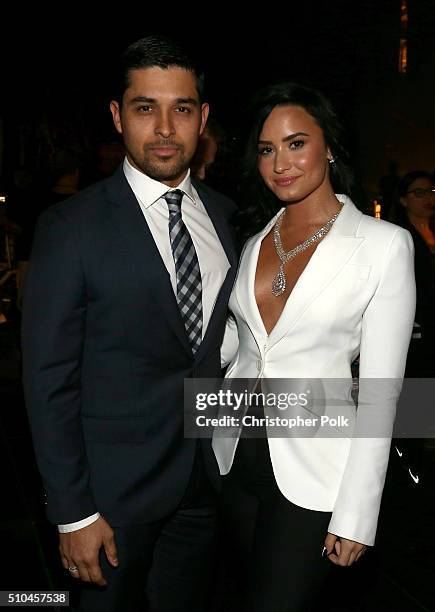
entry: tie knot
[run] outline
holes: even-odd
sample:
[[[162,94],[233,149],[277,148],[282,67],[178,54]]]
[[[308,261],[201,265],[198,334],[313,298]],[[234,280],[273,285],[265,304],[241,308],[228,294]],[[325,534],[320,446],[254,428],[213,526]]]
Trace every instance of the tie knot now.
[[[167,203],[168,207],[171,212],[180,212],[182,199],[184,194],[182,190],[177,189],[175,190],[169,191],[163,196]]]

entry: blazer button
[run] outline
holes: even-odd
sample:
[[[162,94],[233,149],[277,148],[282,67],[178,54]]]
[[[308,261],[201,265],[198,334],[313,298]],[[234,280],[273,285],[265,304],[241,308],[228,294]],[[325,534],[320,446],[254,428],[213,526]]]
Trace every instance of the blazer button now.
[[[262,362],[259,358],[256,363],[257,367],[257,370],[260,372],[262,368]]]

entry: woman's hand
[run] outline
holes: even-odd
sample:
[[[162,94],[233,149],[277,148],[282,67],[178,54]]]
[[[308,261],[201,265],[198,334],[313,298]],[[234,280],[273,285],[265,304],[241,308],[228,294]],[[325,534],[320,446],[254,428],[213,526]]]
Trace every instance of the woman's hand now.
[[[344,566],[350,566],[363,555],[367,547],[363,544],[328,533],[324,545],[325,549],[324,553],[330,561],[337,565]]]

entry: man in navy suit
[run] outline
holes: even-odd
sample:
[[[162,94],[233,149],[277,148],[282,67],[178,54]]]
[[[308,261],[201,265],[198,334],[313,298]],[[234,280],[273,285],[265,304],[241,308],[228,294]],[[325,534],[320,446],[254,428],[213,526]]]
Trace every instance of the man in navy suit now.
[[[177,43],[159,35],[133,42],[122,57],[118,92],[110,106],[117,131],[123,135],[127,156],[115,174],[47,210],[40,219],[26,283],[23,318],[24,386],[36,453],[46,492],[48,518],[59,527],[62,564],[72,577],[84,581],[79,609],[96,611],[141,610],[146,599],[150,610],[203,610],[216,530],[214,494],[219,485],[218,469],[209,440],[186,439],[183,435],[183,379],[220,376],[220,347],[224,332],[228,298],[235,275],[236,257],[228,224],[235,205],[227,198],[190,178],[189,164],[207,120],[208,106],[202,99],[203,82],[190,58]]]

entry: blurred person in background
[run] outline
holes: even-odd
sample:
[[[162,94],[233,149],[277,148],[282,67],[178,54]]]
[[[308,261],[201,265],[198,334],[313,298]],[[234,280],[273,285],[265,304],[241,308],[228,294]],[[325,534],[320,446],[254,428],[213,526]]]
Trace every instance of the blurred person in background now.
[[[81,177],[82,165],[81,155],[76,151],[66,147],[57,149],[50,160],[44,185],[37,185],[35,181],[30,182],[24,191],[22,188],[20,195],[13,203],[15,217],[19,220],[22,232],[16,241],[16,256],[18,272],[17,280],[18,292],[17,304],[21,308],[24,283],[38,219],[43,211],[53,205],[73,195],[78,191]],[[16,172],[21,177],[22,169]]]
[[[207,123],[204,130],[199,139],[196,151],[191,163],[191,171],[193,176],[198,179],[204,181],[208,171],[215,161],[219,146],[221,142],[221,137],[222,131],[219,125],[213,119],[208,119]]]
[[[405,374],[406,378],[435,378],[435,183],[434,176],[423,170],[415,170],[406,174],[399,182],[395,201],[390,213],[390,219],[409,231],[413,240],[415,252],[414,264],[417,296],[415,317],[410,345],[408,353]],[[419,484],[419,491],[426,481],[425,464],[425,439],[420,437],[394,439],[393,447],[395,460],[401,468],[405,478],[412,491],[415,489],[415,484]]]
[[[416,313],[413,334],[407,360],[406,377],[435,377],[435,184],[434,177],[427,171],[417,170],[408,173],[402,178],[398,186],[398,200],[396,204],[396,217],[394,221],[409,231],[413,238],[415,250],[415,271],[417,295]]]

